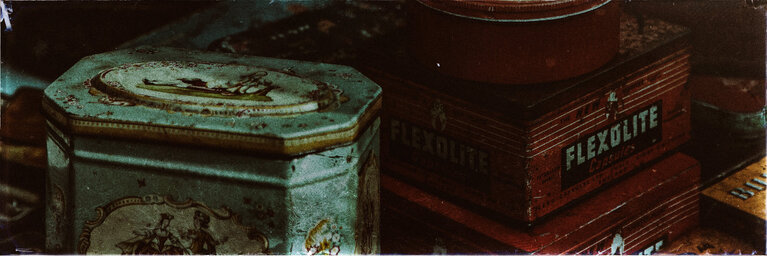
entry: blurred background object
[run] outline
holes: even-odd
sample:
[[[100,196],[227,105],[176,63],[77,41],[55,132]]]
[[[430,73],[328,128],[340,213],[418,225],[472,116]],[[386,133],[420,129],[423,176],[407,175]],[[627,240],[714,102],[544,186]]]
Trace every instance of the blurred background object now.
[[[689,27],[692,31],[691,40],[693,47],[691,61],[693,74],[688,84],[692,97],[692,139],[685,151],[701,161],[704,186],[710,185],[724,178],[733,172],[757,159],[765,153],[765,131],[767,124],[765,113],[765,78],[767,47],[767,1],[757,0],[731,1],[712,1],[677,0],[673,1],[628,1],[625,8],[628,12],[657,17]]]
[[[677,0],[673,1],[628,1],[626,5],[628,11],[657,17],[689,27],[693,31],[692,40],[694,49],[692,61],[694,73],[703,73],[720,76],[759,77],[765,77],[765,42],[767,2],[755,0],[731,1],[716,1]]]

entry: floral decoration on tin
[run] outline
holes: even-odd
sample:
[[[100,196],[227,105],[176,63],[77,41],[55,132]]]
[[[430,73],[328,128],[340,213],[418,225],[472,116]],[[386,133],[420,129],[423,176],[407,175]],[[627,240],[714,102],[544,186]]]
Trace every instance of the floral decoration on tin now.
[[[304,243],[307,255],[338,255],[341,247],[341,238],[340,231],[342,227],[331,223],[331,221],[327,219],[323,219],[316,224],[308,233]]]

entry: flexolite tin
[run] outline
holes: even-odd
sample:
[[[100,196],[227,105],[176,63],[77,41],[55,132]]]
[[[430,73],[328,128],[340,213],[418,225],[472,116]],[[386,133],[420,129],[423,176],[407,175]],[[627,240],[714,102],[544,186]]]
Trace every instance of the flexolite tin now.
[[[378,253],[378,131],[381,88],[351,68],[344,66],[166,48],[138,48],[90,56],[81,60],[46,89],[43,107],[48,120],[47,248],[50,252],[116,254],[255,254],[266,253],[289,254]]]
[[[606,184],[660,157],[688,140],[690,136],[690,96],[686,84],[689,71],[687,35],[685,28],[654,19],[641,21],[626,16],[622,24],[622,43],[619,56],[600,70],[573,79],[544,85],[508,86],[462,81],[440,75],[414,64],[404,49],[404,43],[395,39],[385,40],[385,44],[372,52],[364,72],[383,87],[387,95],[384,99],[382,154],[384,170],[406,181],[455,201],[481,207],[519,222],[529,223]]]
[[[635,254],[648,255],[661,250],[671,241],[691,228],[697,225],[699,216],[700,180],[700,169],[697,161],[685,155],[680,153],[670,156],[592,197],[527,230],[519,229],[500,220],[488,217],[470,209],[452,203],[386,175],[382,176],[383,200],[384,200],[382,249],[385,254],[427,254],[431,253],[454,254],[568,254],[572,255],[617,254],[624,255]]]

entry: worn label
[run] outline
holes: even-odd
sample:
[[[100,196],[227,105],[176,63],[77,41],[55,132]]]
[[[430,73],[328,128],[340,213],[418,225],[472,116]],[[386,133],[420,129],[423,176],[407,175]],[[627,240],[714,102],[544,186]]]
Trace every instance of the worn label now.
[[[561,154],[562,191],[584,180],[614,164],[661,141],[662,137],[662,101],[658,101],[652,104],[610,124],[599,130],[582,137],[573,143],[563,147]]]
[[[70,162],[69,157],[66,151],[68,138],[61,135],[55,127],[49,125],[49,135],[47,138],[47,150],[48,168],[46,174],[46,206],[45,210],[46,214],[46,248],[47,252],[59,253],[67,251],[71,249],[71,230],[68,225],[71,221],[71,202],[68,202],[69,196],[71,196],[69,183],[70,173],[69,168]]]
[[[376,254],[380,252],[378,243],[380,232],[380,202],[379,197],[380,193],[379,168],[376,154],[371,152],[360,171],[359,176],[358,190],[357,211],[357,217],[355,235],[356,246],[355,249],[355,254]]]
[[[431,129],[417,126],[408,122],[392,118],[389,123],[389,155],[419,166],[424,170],[431,171],[456,181],[462,182],[467,186],[477,188],[487,187],[489,183],[488,175],[490,166],[488,153],[469,144],[444,135]]]
[[[168,197],[150,195],[142,197],[128,197],[119,199],[96,209],[98,215],[97,219],[85,222],[78,244],[78,254],[183,254],[261,254],[269,252],[269,243],[265,235],[255,228],[243,226],[240,222],[238,215],[232,213],[227,209],[212,209],[201,203],[193,201],[177,202]]]

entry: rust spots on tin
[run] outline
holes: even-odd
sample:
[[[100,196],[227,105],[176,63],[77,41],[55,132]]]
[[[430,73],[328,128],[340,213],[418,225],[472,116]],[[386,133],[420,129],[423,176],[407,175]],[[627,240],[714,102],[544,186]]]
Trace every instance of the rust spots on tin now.
[[[257,219],[262,220],[263,220],[275,217],[275,212],[269,207],[265,207],[264,205],[256,203],[255,201],[248,197],[243,197],[243,202],[245,205],[249,205],[250,207],[247,211],[256,217]]]
[[[259,122],[261,123],[253,123],[250,125],[250,129],[253,130],[259,130],[268,127],[268,124],[263,122]]]
[[[287,5],[287,9],[290,13],[295,14],[303,13],[304,12],[308,10],[309,9],[305,6],[301,4],[296,3],[292,3]]]
[[[333,75],[341,78],[346,79],[347,79],[347,80],[352,78],[353,76],[353,74],[349,73],[339,73],[341,74],[336,73],[336,74]]]
[[[336,24],[329,20],[322,20],[317,23],[317,30],[324,33],[329,34],[331,28],[335,27],[336,25]]]

